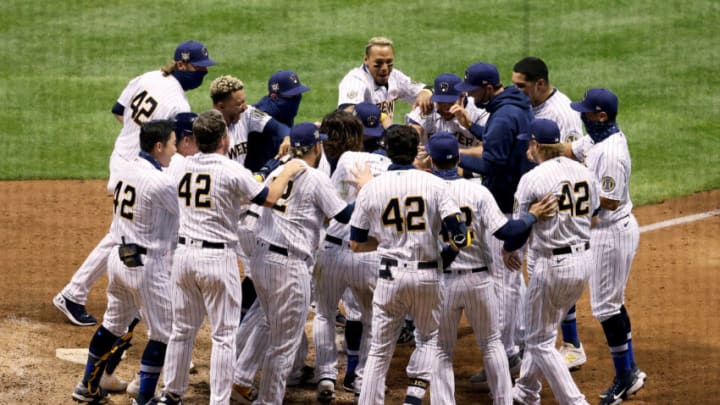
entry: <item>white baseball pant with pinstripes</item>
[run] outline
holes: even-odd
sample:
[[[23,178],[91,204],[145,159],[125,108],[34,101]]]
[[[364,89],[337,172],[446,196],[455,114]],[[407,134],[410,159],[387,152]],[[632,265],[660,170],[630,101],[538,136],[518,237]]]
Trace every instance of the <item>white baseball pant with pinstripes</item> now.
[[[399,262],[399,266],[391,266],[392,279],[378,278],[373,299],[373,326],[372,340],[364,372],[359,404],[384,404],[385,382],[390,363],[406,314],[411,314],[416,326],[416,347],[411,360],[414,370],[412,376],[408,368],[408,377],[431,381],[432,366],[437,362],[437,350],[439,315],[441,299],[440,281],[437,269],[417,269],[414,262]]]
[[[433,371],[431,395],[431,404],[455,404],[454,396],[455,388],[452,358],[457,341],[457,331],[463,311],[474,332],[477,343],[483,354],[483,360],[490,389],[493,395],[493,403],[497,405],[508,405],[512,403],[511,388],[512,384],[508,370],[508,360],[500,340],[498,321],[497,297],[495,293],[494,282],[487,270],[473,273],[469,270],[446,270],[447,274],[443,273],[441,286],[443,297],[439,328],[439,360]]]
[[[318,255],[318,264],[315,275],[316,291],[316,312],[313,322],[313,334],[316,351],[316,366],[315,375],[317,380],[326,379],[337,380],[337,351],[335,345],[335,315],[338,301],[348,287],[357,299],[360,308],[361,320],[363,326],[358,365],[356,371],[356,385],[359,389],[365,363],[369,349],[371,332],[373,292],[377,281],[377,274],[380,264],[379,256],[375,252],[363,253],[352,253],[345,241],[342,246],[326,241]]]
[[[176,250],[171,277],[173,297],[173,319],[172,334],[167,349],[164,369],[165,391],[182,395],[187,390],[189,379],[189,368],[194,344],[197,333],[207,314],[211,327],[212,345],[210,375],[211,394],[209,405],[229,404],[235,360],[235,340],[241,312],[241,284],[235,247],[216,249],[180,244]]]
[[[596,266],[590,277],[590,296],[593,315],[601,322],[615,315],[620,313],[620,309],[625,300],[625,291],[630,272],[631,266],[639,245],[639,227],[634,215],[630,214],[625,218],[608,225],[601,222],[599,226],[591,229],[591,239],[593,258]]]
[[[558,326],[571,306],[575,304],[582,294],[593,267],[591,252],[586,250],[581,252],[557,255],[535,255],[535,263],[532,277],[529,282],[524,309],[524,318],[526,327],[525,350],[519,378],[516,383],[515,390],[519,391],[521,397],[529,403],[540,403],[541,377],[545,377],[555,397],[560,404],[588,404],[574,382],[563,357],[555,347]]]
[[[253,277],[260,305],[265,313],[277,314],[274,324],[269,324],[269,348],[262,366],[263,373],[259,389],[259,397],[255,404],[281,404],[285,393],[285,384],[292,368],[294,359],[300,345],[311,299],[311,268],[313,264],[311,258],[299,258],[290,251],[289,256],[268,250],[268,244],[259,240],[251,261]]]

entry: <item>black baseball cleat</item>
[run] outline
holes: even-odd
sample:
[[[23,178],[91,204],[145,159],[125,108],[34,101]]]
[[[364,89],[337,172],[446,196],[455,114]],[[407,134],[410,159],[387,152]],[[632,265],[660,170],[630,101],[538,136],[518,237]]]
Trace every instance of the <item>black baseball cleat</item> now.
[[[147,405],[163,404],[168,405],[182,405],[183,403],[181,397],[178,395],[167,392],[164,392],[160,395],[155,397],[145,404]]]
[[[644,385],[647,376],[643,371],[638,368],[635,368],[624,378],[615,377],[611,386],[605,391],[600,394],[601,399],[598,405],[616,405],[621,403],[630,396],[638,392]]]
[[[406,345],[415,343],[415,338],[414,334],[415,326],[413,321],[406,320],[404,325],[401,330],[401,332],[397,341],[397,345]]]
[[[80,326],[92,326],[97,324],[96,318],[89,314],[87,312],[84,305],[78,304],[66,298],[59,292],[53,299],[53,303],[57,309],[61,311],[73,324]]]
[[[356,378],[356,374],[353,370],[352,372],[346,373],[345,377],[343,379],[343,389],[348,392],[355,392],[354,387],[354,382]]]
[[[83,383],[79,383],[76,387],[72,395],[72,399],[77,402],[81,403],[92,404],[107,404],[109,397],[108,393],[104,390],[98,387],[95,392],[90,392],[88,388]]]

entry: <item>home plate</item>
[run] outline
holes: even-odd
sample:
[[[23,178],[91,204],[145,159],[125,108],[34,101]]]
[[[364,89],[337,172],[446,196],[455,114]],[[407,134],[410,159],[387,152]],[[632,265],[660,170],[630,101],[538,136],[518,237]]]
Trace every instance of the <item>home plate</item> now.
[[[88,355],[88,348],[56,348],[56,357],[61,360],[70,361],[70,362],[84,365],[87,361]]]
[[[56,348],[56,358],[78,364],[85,365],[87,361],[88,357],[88,348]],[[127,356],[127,352],[123,352],[122,359],[125,359]]]

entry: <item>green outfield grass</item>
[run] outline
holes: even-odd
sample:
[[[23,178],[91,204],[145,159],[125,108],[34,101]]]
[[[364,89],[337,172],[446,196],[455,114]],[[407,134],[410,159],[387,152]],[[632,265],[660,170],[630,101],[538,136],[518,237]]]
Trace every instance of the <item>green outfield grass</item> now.
[[[551,82],[574,99],[580,99],[587,87],[610,87],[620,98],[619,124],[629,137],[633,163],[632,194],[638,204],[720,187],[720,105],[718,65],[720,61],[720,6],[717,1],[622,1],[606,2],[576,1],[429,1],[407,2],[369,1],[122,1],[118,2],[5,0],[0,18],[0,139],[0,179],[107,178],[107,164],[119,126],[109,110],[130,78],[170,61],[176,44],[189,38],[203,41],[219,65],[211,69],[202,87],[187,93],[194,111],[209,109],[209,81],[222,74],[232,74],[246,82],[248,99],[255,103],[266,91],[266,79],[277,69],[293,69],[312,90],[303,98],[299,120],[317,120],[337,105],[337,84],[348,70],[360,64],[366,39],[380,34],[392,38],[396,45],[396,67],[418,80],[430,83],[437,74],[450,71],[461,75],[468,63],[487,60],[497,65],[504,83],[508,84],[513,63],[527,55],[541,56],[549,65]],[[396,120],[409,109],[401,105]]]

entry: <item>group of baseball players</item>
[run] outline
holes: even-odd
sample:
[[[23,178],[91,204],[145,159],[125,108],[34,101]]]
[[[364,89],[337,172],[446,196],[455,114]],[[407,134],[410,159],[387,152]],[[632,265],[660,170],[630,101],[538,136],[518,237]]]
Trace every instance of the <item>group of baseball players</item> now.
[[[496,66],[483,62],[470,64],[462,76],[440,73],[431,86],[414,81],[395,68],[393,42],[376,36],[366,44],[363,63],[340,80],[337,104],[320,122],[294,123],[303,94],[310,90],[292,69],[277,71],[268,80],[268,95],[248,106],[243,82],[229,74],[217,77],[210,85],[212,108],[200,114],[192,113],[185,92],[199,87],[213,62],[202,42],[186,41],[177,46],[172,62],[131,80],[111,110],[122,126],[111,156],[108,191],[114,198],[110,230],[52,302],[74,325],[93,326],[98,321],[84,309],[90,287],[104,272],[108,274],[107,309],[90,342],[84,376],[71,395],[76,402],[107,404],[110,392],[128,391],[136,404],[180,404],[188,386],[196,335],[207,316],[211,333],[209,404],[282,404],[287,386],[315,383],[319,403],[336,400],[336,385],[354,393],[359,404],[383,404],[391,357],[402,335],[413,336],[415,348],[407,364],[406,404],[420,405],[428,392],[432,404],[456,403],[452,359],[463,312],[475,333],[485,367],[469,381],[480,390],[488,390],[495,404],[539,404],[543,376],[560,404],[588,404],[570,375],[587,361],[575,320],[575,304],[589,282],[592,313],[602,324],[615,369],[613,383],[600,394],[600,405],[620,404],[643,387],[647,376],[635,363],[629,315],[624,305],[625,288],[640,236],[629,193],[631,165],[627,142],[617,123],[618,97],[606,88],[592,88],[576,103],[550,84],[546,64],[537,57],[526,57],[513,66],[512,86],[503,86]],[[148,336],[139,371],[130,384],[117,377],[115,371],[139,321],[145,322]],[[339,381],[335,315],[341,300],[345,315],[346,372]],[[306,364],[308,343],[304,324],[313,310],[312,333],[316,356],[314,368]],[[401,125],[394,113],[398,98],[413,105]],[[259,387],[253,385],[258,370],[262,370]],[[558,327],[563,341],[556,347]]]

